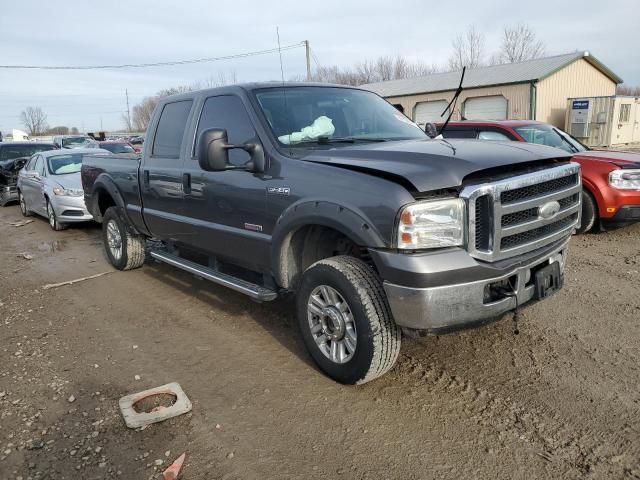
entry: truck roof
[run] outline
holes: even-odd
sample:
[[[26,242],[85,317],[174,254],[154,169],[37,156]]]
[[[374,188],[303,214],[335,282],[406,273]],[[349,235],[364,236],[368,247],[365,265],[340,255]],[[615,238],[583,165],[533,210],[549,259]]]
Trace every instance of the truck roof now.
[[[327,87],[353,89],[368,91],[354,86],[327,83],[313,82],[293,82],[268,81],[264,82],[253,82],[229,85],[225,86],[196,90],[164,97],[161,101],[164,102],[168,99],[191,98],[195,96],[225,93],[237,93],[241,91],[247,92],[267,88],[288,87],[286,88],[305,87]]]

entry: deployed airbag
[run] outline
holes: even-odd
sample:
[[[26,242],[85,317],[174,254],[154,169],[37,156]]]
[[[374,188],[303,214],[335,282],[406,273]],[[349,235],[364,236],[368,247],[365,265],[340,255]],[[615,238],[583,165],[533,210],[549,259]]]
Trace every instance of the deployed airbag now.
[[[310,141],[318,139],[320,137],[329,137],[335,132],[335,128],[331,119],[325,116],[320,116],[310,125],[303,128],[299,131],[278,137],[279,141],[284,144],[293,144],[306,141]]]

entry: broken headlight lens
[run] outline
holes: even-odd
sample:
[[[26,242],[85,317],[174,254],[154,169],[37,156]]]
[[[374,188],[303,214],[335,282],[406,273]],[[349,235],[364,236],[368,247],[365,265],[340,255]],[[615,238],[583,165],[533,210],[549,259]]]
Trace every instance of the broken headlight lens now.
[[[64,196],[70,196],[75,197],[82,196],[84,193],[82,189],[68,189],[61,187],[55,187],[54,186],[53,191],[55,195]]]
[[[423,249],[456,246],[462,246],[464,242],[464,230],[465,204],[463,200],[458,198],[422,201],[407,206],[401,211],[398,224],[398,249]]]
[[[609,183],[613,188],[627,190],[640,190],[640,169],[618,169],[620,170],[615,170],[609,173]]]

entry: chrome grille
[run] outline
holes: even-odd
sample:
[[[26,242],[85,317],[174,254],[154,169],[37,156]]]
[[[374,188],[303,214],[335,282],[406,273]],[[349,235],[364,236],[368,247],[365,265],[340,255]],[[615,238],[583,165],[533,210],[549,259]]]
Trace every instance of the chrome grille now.
[[[572,163],[510,178],[498,182],[468,186],[462,191],[461,197],[467,199],[469,211],[469,234],[468,249],[472,255],[482,260],[495,261],[531,251],[570,235],[579,222],[581,182],[578,164]],[[541,207],[552,202],[558,202],[560,210],[549,218],[544,218],[540,212]]]

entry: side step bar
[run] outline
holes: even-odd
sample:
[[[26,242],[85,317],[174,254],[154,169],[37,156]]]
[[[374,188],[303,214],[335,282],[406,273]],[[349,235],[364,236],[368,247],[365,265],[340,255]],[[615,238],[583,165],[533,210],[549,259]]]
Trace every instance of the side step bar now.
[[[274,291],[264,287],[227,274],[222,273],[215,270],[198,264],[161,250],[151,250],[150,255],[157,260],[171,265],[213,282],[249,296],[254,299],[261,301],[271,301],[277,298],[278,294]]]

